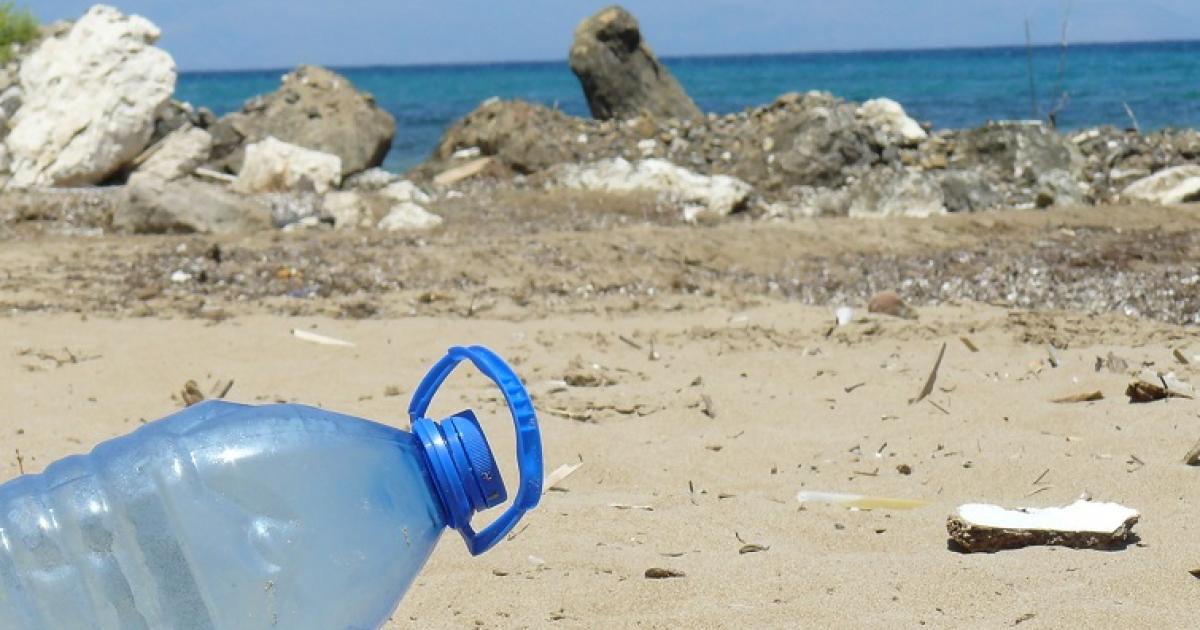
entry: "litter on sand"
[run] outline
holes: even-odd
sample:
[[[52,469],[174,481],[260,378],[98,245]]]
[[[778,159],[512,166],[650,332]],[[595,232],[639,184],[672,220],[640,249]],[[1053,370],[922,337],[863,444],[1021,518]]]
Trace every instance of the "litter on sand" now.
[[[1140,403],[1151,402],[1171,398],[1194,399],[1194,390],[1190,385],[1180,380],[1172,372],[1164,373],[1157,373],[1145,370],[1127,386],[1125,394],[1130,398],[1130,403]]]
[[[1050,402],[1059,403],[1068,403],[1089,402],[1102,400],[1104,397],[1102,392],[1097,390],[1092,392],[1086,392],[1054,399]]]
[[[926,398],[932,392],[937,379],[939,369],[945,354],[946,348],[946,343],[943,343],[932,368],[922,389],[916,398],[910,399],[909,403],[912,404],[919,402]]]
[[[853,509],[864,510],[876,509],[905,510],[918,508],[928,505],[927,501],[920,500],[874,496],[846,493],[814,491],[799,491],[796,496],[799,503],[826,503]]]
[[[545,477],[543,485],[543,493],[556,489],[556,486],[581,467],[583,465],[582,461],[574,464],[565,464],[561,465]]]
[[[300,329],[292,329],[291,334],[298,339],[323,345],[347,347],[353,347],[355,344],[351,342]]]
[[[950,539],[966,552],[990,552],[1038,545],[1061,546],[1084,549],[1118,549],[1130,542],[1133,526],[1138,522],[1140,515],[1136,510],[1111,502],[1097,502],[1081,499],[1067,506],[1044,508],[1007,508],[990,504],[964,504],[948,518],[947,529]]]
[[[854,309],[847,306],[841,306],[835,312],[836,326],[845,326],[853,322],[854,314]]]
[[[655,567],[646,569],[644,575],[646,579],[660,579],[679,578],[686,577],[686,574],[682,571],[671,569]]]

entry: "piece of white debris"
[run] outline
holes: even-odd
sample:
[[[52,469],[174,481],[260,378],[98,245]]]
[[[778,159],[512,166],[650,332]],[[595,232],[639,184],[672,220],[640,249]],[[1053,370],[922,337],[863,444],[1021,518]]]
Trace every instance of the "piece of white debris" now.
[[[182,270],[175,270],[170,276],[170,281],[173,283],[185,283],[189,281],[193,278],[192,274]]]
[[[323,345],[349,347],[353,347],[355,344],[351,342],[323,335],[300,329],[292,329],[292,335],[301,340],[307,341]]]
[[[844,326],[849,324],[853,321],[854,315],[854,309],[848,306],[843,306],[838,308],[835,312],[836,321],[838,326]]]
[[[927,505],[928,501],[909,499],[885,497],[846,493],[814,491],[799,491],[796,496],[799,503],[822,503],[831,504],[858,510],[882,509],[901,510],[914,509]]]
[[[562,482],[567,477],[580,468],[584,464],[581,462],[573,464],[563,464],[546,476],[543,486],[543,493],[554,489],[556,485]]]
[[[988,552],[1037,545],[1054,545],[1088,549],[1113,549],[1122,547],[1130,541],[1132,528],[1139,520],[1140,514],[1135,510],[1112,502],[1097,502],[1081,499],[1067,506],[1044,508],[1009,508],[988,504],[964,504],[949,518],[946,526],[951,540],[967,552]]]

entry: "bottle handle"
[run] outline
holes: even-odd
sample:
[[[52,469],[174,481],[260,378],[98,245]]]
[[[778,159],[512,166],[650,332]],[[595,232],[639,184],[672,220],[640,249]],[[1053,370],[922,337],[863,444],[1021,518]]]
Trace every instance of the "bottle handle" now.
[[[452,346],[446,355],[432,367],[415,390],[407,412],[413,422],[423,418],[437,390],[460,362],[467,359],[499,387],[504,396],[515,424],[517,460],[520,476],[520,484],[515,498],[507,510],[497,519],[478,533],[467,522],[459,529],[471,553],[476,556],[489,549],[511,530],[527,511],[537,505],[542,494],[543,464],[541,440],[535,411],[530,398],[520,379],[505,361],[486,347],[476,346]]]

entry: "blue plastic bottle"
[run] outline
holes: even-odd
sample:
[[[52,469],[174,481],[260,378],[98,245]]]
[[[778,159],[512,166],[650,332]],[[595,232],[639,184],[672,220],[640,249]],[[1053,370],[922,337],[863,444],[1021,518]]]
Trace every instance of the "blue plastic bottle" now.
[[[366,420],[299,405],[250,406],[218,401],[204,402],[97,446],[90,455],[69,457],[49,465],[42,474],[23,476],[0,486],[0,628],[32,630],[235,630],[250,629],[329,630],[378,628],[387,620],[447,527],[459,530],[473,555],[482,553],[499,541],[540,497],[542,480],[541,442],[535,414],[521,381],[501,359],[484,347],[454,347],[421,382],[410,405],[412,434]],[[437,422],[423,417],[436,390],[461,360],[468,359],[501,388],[516,424],[520,486],[508,511],[479,533],[471,529],[471,514],[504,503],[507,494],[489,446],[471,411]]]

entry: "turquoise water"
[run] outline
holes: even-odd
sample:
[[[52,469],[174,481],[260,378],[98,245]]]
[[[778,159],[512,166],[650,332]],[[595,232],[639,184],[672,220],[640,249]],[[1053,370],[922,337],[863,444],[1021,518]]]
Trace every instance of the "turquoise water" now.
[[[885,95],[902,103],[911,116],[940,128],[972,127],[993,119],[1030,118],[1032,112],[1025,48],[1001,48],[670,58],[664,61],[704,111],[727,113],[762,104],[787,91],[826,90],[853,101]],[[465,65],[339,68],[358,88],[368,91],[397,118],[397,135],[385,166],[399,172],[417,163],[430,153],[446,126],[490,96],[518,97],[556,107],[574,115],[588,115],[580,87],[564,61]],[[1127,127],[1129,120],[1122,103],[1133,109],[1143,130],[1165,127],[1200,127],[1200,41],[1081,45],[1069,48],[1062,84],[1071,97],[1059,116],[1060,127],[1075,128],[1108,124]],[[250,96],[275,90],[285,70],[182,73],[176,97],[222,114],[237,109]],[[1056,89],[1060,56],[1058,47],[1038,47],[1033,56],[1041,116],[1059,99]]]

